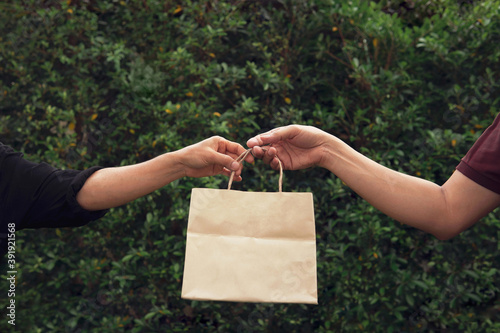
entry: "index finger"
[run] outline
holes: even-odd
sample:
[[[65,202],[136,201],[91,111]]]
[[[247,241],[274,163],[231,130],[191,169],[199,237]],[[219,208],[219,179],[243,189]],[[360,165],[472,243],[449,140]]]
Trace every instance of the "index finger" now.
[[[228,140],[224,140],[224,147],[225,151],[222,153],[229,153],[228,155],[232,156],[232,158],[235,154],[236,158],[247,151],[247,149],[246,149],[241,145],[235,142],[230,141]],[[249,163],[253,163],[254,160],[252,155],[248,154],[245,159],[245,161]]]

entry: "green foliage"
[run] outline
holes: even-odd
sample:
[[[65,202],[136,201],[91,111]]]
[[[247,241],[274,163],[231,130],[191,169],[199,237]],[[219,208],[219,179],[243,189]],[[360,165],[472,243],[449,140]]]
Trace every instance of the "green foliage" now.
[[[243,144],[253,135],[277,126],[298,123],[316,126],[338,136],[374,160],[402,172],[443,183],[477,137],[499,111],[500,65],[500,1],[339,1],[327,0],[305,1],[51,1],[27,0],[2,2],[0,12],[0,140],[23,152],[32,161],[44,161],[61,168],[83,169],[93,165],[114,166],[140,162],[217,134]],[[499,332],[499,212],[489,214],[479,224],[448,242],[401,225],[375,210],[324,169],[285,173],[285,191],[313,191],[317,225],[319,306],[181,301],[180,297],[190,188],[194,187],[224,187],[224,177],[179,180],[158,191],[125,206],[113,209],[101,220],[79,229],[29,230],[17,232],[18,280],[16,298],[16,329],[27,332],[155,332],[166,331],[311,332],[438,332]],[[244,170],[244,182],[236,186],[259,191],[273,191],[275,172],[260,162]],[[0,331],[7,331],[5,316],[1,316]],[[1,275],[0,290],[7,290],[7,281]],[[7,303],[1,298],[0,307],[4,310]]]

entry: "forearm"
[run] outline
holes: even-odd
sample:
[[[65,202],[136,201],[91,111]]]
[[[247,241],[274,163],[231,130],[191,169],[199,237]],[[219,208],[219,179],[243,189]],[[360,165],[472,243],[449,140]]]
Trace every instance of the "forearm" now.
[[[126,166],[101,169],[93,174],[86,182],[77,195],[77,200],[83,209],[92,210],[100,210],[120,206],[152,192],[185,175],[182,164],[178,162],[176,152],[164,154],[153,159],[142,163]]]
[[[433,234],[439,238],[447,238],[450,231],[448,223],[449,219],[445,192],[442,187],[426,180],[403,174],[387,168],[373,161],[359,153],[337,138],[331,137],[327,146],[322,166],[328,169],[340,178],[352,189],[376,208],[391,217],[401,222]]]
[[[452,174],[445,184],[440,186],[428,181],[391,170],[373,161],[357,152],[339,139],[325,132],[313,127],[297,125],[291,125],[272,130],[250,139],[247,144],[254,149],[255,154],[271,164],[274,169],[278,167],[277,155],[286,169],[293,170],[316,166],[328,169],[341,179],[352,189],[379,210],[399,221],[430,233],[441,239],[448,239],[467,229],[484,216],[500,205],[500,195],[478,184],[458,171]],[[266,151],[258,146],[272,144]]]

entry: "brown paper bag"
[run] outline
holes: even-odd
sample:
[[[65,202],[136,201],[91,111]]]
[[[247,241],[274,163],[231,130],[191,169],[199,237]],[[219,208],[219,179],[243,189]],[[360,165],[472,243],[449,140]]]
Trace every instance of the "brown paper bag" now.
[[[280,192],[247,192],[230,190],[233,174],[230,179],[228,190],[196,188],[192,190],[188,224],[185,263],[181,298],[187,299],[250,302],[301,303],[317,304],[316,251],[316,240],[312,193],[281,193],[282,169],[280,175]],[[238,157],[242,161],[247,155]]]

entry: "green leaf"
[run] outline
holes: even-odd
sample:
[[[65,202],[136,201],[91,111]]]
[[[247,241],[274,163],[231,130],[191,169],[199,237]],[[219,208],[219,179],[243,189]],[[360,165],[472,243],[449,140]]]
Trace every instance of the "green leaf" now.
[[[148,320],[155,316],[157,313],[158,312],[151,312],[147,314],[143,317],[145,318],[143,319]]]
[[[424,283],[424,282],[417,280],[415,280],[411,282],[415,285],[416,285],[425,290],[429,289],[428,288],[427,284]]]
[[[469,270],[464,270],[464,272],[467,276],[468,275],[477,280],[478,279],[480,278],[478,274],[476,272]]]
[[[401,285],[400,284],[396,290],[396,295],[398,296],[402,295],[404,287],[402,284]]]
[[[124,262],[126,262],[132,259],[135,255],[133,254],[129,254],[125,256],[124,256],[121,261]]]
[[[414,306],[414,300],[413,296],[409,293],[408,293],[404,295],[406,296],[405,297],[408,304],[412,307]]]
[[[465,296],[466,296],[470,299],[471,299],[479,303],[482,302],[481,298],[477,295],[473,293],[467,292],[466,291]]]

